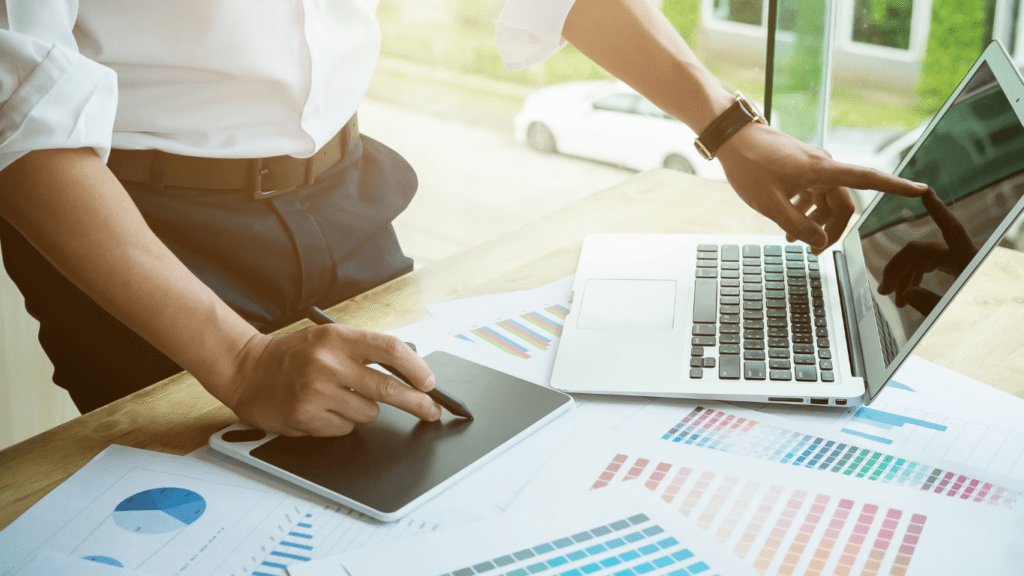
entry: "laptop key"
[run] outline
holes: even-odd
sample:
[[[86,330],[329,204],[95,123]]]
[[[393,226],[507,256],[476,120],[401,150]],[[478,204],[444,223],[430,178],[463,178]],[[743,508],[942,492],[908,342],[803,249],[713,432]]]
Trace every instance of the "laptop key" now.
[[[746,361],[744,368],[744,378],[750,380],[764,380],[766,376],[766,370],[765,363],[761,361]]]
[[[754,329],[759,330],[764,328],[764,320],[755,320],[749,319],[743,321],[743,329]]]
[[[703,374],[702,368],[696,367],[691,368],[689,373],[690,377],[694,379],[698,379],[702,378]]]
[[[755,301],[744,301],[742,305],[744,310],[763,310],[764,304],[759,300]]]
[[[793,344],[793,350],[795,354],[814,354],[814,346],[809,344]]]
[[[799,354],[794,354],[793,360],[795,364],[802,365],[813,365],[817,362],[813,354],[801,354],[797,353]]]
[[[765,265],[765,271],[769,273],[779,273],[783,272],[784,268],[782,265],[770,264]]]
[[[816,342],[817,347],[820,348],[829,348],[830,344],[829,339],[825,338],[819,338]]]
[[[740,311],[740,307],[737,305],[721,305],[720,308],[720,313],[724,315],[738,315]]]
[[[799,253],[803,252],[803,248],[801,246],[797,245],[788,245],[786,246],[785,247],[785,252],[790,253]]]
[[[692,346],[714,346],[716,343],[716,338],[713,336],[693,336],[691,342]]]
[[[762,272],[759,266],[743,266],[742,271],[743,274],[754,274],[758,275]]]
[[[789,348],[789,342],[787,338],[778,337],[768,338],[768,343],[769,347],[776,348]]]
[[[700,244],[696,247],[698,252],[718,252],[718,244]]]
[[[765,347],[765,340],[745,340],[743,343],[743,348],[746,350],[763,350]]]
[[[695,281],[693,319],[694,323],[710,324],[714,324],[716,320],[716,296],[717,284],[716,280],[699,278]]]
[[[760,329],[750,329],[748,330],[744,330],[743,335],[744,338],[753,339],[759,339],[763,340],[765,338],[765,334],[764,330]]]
[[[740,346],[737,344],[722,344],[719,349],[719,353],[724,357],[724,355],[739,355],[740,351]]]
[[[765,273],[765,280],[767,281],[778,282],[782,282],[784,279],[784,275],[780,273]]]
[[[717,278],[717,269],[701,268],[696,268],[696,278]]]
[[[783,370],[771,370],[769,374],[770,379],[774,381],[788,381],[792,380],[792,374],[790,370]]]
[[[725,305],[739,305],[741,299],[737,296],[721,296],[719,300],[720,304]]]
[[[789,292],[792,295],[799,295],[804,296],[808,295],[808,291],[807,287],[803,286],[791,286]]]
[[[769,358],[790,358],[790,353],[788,348],[770,348],[768,352]]]
[[[769,360],[769,368],[775,370],[787,370],[791,369],[791,362],[787,359],[778,359],[774,358]]]
[[[779,327],[773,326],[768,327],[768,336],[776,338],[788,338],[789,334],[788,330],[785,326]]]
[[[803,253],[787,253],[785,256],[785,260],[790,261],[798,261],[802,262],[804,259]]]
[[[713,336],[716,334],[715,325],[711,324],[694,324],[692,332],[694,336]]]
[[[748,291],[743,294],[742,298],[746,301],[756,301],[760,302],[763,298],[761,291]]]
[[[699,268],[717,268],[719,263],[715,260],[707,260],[701,259],[697,261],[696,266]]]
[[[827,326],[827,322],[826,318],[822,317],[819,317],[814,319],[814,325],[817,327],[825,327]]]
[[[819,363],[819,367],[824,371],[829,371],[833,369],[833,366],[831,360],[821,360]]]
[[[723,325],[719,327],[719,333],[724,335],[727,334],[740,334],[740,327],[737,325]]]
[[[719,266],[723,270],[739,270],[739,264],[734,262],[724,262]]]
[[[759,283],[747,283],[743,285],[743,290],[746,294],[746,292],[760,293],[762,292],[762,285]]]
[[[764,318],[763,312],[759,310],[744,310],[742,315],[745,320],[748,319],[760,320]]]
[[[726,287],[739,287],[740,283],[739,283],[738,279],[721,279],[721,286]]]
[[[756,245],[743,245],[743,256],[747,258],[760,258],[760,246]]]
[[[721,344],[740,344],[740,334],[723,334],[720,338]]]
[[[792,343],[802,343],[800,344],[809,343],[813,343],[813,337],[809,334],[794,334],[792,338]]]
[[[766,312],[768,318],[779,318],[786,319],[786,310],[779,308],[768,308]]]
[[[690,364],[691,367],[702,367],[703,365],[703,358],[699,357],[691,357]]]
[[[740,324],[740,319],[739,315],[721,315],[719,319],[721,324]]]
[[[724,287],[724,285],[719,291],[720,296],[740,296],[740,289],[735,287]]]
[[[758,273],[757,275],[753,274],[745,274],[742,278],[744,283],[761,283],[761,277]]]
[[[819,327],[815,329],[815,336],[821,338],[827,338],[829,335],[827,328],[823,327]]]
[[[739,271],[733,270],[722,270],[722,278],[731,279],[739,279]]]
[[[740,370],[740,360],[739,356],[721,356],[719,364],[719,379],[729,379],[734,380],[739,379],[741,375]]]
[[[779,327],[784,328],[788,326],[788,321],[783,317],[777,317],[773,318],[768,318],[768,327]]]
[[[834,373],[831,371],[821,371],[821,380],[824,382],[834,382]]]
[[[745,360],[759,360],[761,361],[765,360],[765,354],[763,350],[745,350],[743,356]]]
[[[722,261],[730,261],[739,262],[739,245],[724,245],[721,249],[721,257]]]
[[[817,372],[814,366],[799,365],[795,367],[796,379],[798,381],[817,381]]]
[[[817,351],[818,357],[818,358],[823,359],[831,359],[831,351],[828,349],[820,349]]]
[[[703,358],[703,367],[706,368],[714,368],[716,364],[716,361],[714,357],[707,357]]]
[[[818,256],[810,253],[808,253],[806,258],[808,262],[818,262]]]
[[[785,308],[786,306],[785,300],[777,298],[769,298],[766,302],[768,308]]]
[[[695,346],[696,347],[691,347],[691,356],[698,357],[702,357],[704,353],[704,351],[703,347]]]
[[[780,256],[783,254],[782,247],[778,245],[765,245],[764,248],[764,253],[767,257],[768,255],[775,256]]]

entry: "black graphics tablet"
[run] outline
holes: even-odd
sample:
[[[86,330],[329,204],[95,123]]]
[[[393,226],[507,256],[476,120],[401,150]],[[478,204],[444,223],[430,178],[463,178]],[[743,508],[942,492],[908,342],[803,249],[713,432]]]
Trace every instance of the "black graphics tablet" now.
[[[440,421],[428,423],[388,405],[382,405],[379,417],[374,423],[357,425],[349,435],[335,438],[287,437],[267,434],[239,423],[218,431],[208,441],[213,449],[363,513],[385,521],[396,520],[570,408],[572,397],[442,352],[435,352],[424,357],[441,388],[463,401],[475,413],[473,421],[457,417],[443,410]]]

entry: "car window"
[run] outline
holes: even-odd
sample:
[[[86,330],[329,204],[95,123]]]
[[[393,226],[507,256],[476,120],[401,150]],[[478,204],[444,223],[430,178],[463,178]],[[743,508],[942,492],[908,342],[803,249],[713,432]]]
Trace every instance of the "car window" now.
[[[636,105],[636,109],[638,114],[646,116],[667,119],[671,119],[673,118],[645,98],[640,97]]]
[[[634,94],[623,94],[619,93],[606,96],[594,102],[592,107],[596,110],[601,110],[630,113],[635,113],[635,104],[639,97]]]

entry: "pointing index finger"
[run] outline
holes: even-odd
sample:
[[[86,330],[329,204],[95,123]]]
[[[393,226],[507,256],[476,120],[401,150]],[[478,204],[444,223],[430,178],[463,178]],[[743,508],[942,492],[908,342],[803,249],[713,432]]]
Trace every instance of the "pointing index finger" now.
[[[919,197],[926,193],[929,188],[927,184],[918,183],[893,175],[884,173],[877,170],[831,161],[818,173],[819,184],[831,186],[842,186],[856,188],[864,190],[874,190],[885,193],[908,197]]]

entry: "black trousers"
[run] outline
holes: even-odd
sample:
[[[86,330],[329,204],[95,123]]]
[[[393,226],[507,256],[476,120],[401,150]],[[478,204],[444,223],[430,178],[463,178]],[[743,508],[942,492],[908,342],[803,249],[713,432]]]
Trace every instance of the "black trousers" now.
[[[400,154],[363,135],[337,164],[320,175],[314,183],[281,196],[256,201],[246,192],[181,189],[160,189],[150,185],[123,183],[152,230],[181,261],[240,315],[262,332],[269,332],[299,320],[309,306],[329,307],[411,270],[412,262],[401,250],[390,222],[407,206],[417,188],[416,174]],[[0,218],[0,240],[5,268],[25,297],[27,311],[41,323],[39,340],[54,366],[54,382],[67,390],[83,414],[181,371],[180,367],[112,316],[59,273],[15,228]],[[150,306],[158,309],[163,303],[154,300]]]

